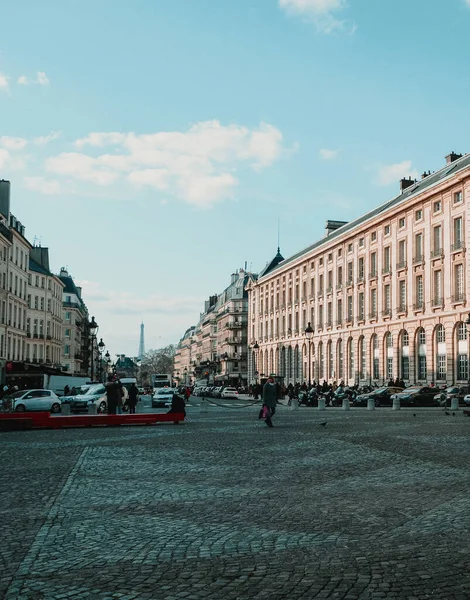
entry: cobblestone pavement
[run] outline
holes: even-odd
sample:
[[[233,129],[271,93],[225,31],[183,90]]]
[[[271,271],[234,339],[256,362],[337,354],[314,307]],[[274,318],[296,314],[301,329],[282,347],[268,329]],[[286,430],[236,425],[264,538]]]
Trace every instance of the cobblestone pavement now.
[[[206,414],[191,408],[186,424],[49,431],[4,432],[0,434],[0,478],[2,523],[0,543],[0,599],[90,599],[225,600],[370,599],[387,598],[463,600],[470,599],[470,418],[446,416],[441,409],[367,411],[332,409],[323,413],[306,408],[295,411],[280,406],[272,430],[257,420],[258,407],[237,409],[211,408]]]

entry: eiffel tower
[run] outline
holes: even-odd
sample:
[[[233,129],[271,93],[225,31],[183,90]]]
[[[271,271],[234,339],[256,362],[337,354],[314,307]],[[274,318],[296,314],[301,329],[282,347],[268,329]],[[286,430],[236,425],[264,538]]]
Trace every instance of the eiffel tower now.
[[[140,326],[140,338],[139,345],[138,358],[142,360],[143,359],[145,354],[144,333],[144,323],[142,322]]]

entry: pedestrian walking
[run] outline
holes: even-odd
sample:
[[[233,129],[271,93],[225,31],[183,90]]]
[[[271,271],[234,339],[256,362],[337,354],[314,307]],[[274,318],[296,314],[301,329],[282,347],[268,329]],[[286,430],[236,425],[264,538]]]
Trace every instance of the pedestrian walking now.
[[[108,381],[105,386],[106,387],[107,403],[108,414],[116,414],[119,404],[122,403],[122,387],[119,381],[115,380],[114,381],[114,377],[111,373],[108,377]]]
[[[263,391],[262,396],[263,404],[270,411],[265,420],[267,427],[273,427],[272,418],[276,412],[277,390],[272,376],[270,376],[267,381],[263,387]]]
[[[129,414],[135,414],[135,411],[138,400],[138,389],[135,383],[132,383],[129,389],[128,394],[128,398],[127,402],[129,409]]]

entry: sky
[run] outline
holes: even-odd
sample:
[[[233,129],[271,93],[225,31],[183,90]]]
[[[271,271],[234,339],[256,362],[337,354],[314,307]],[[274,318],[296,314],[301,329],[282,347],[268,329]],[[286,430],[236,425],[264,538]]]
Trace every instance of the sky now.
[[[470,43],[470,0],[209,0],[3,0],[0,45],[0,177],[12,182],[11,211],[24,224],[29,241],[49,248],[51,268],[56,273],[64,266],[83,289],[84,300],[110,353],[137,356],[141,321],[145,324],[146,350],[178,342],[188,327],[197,323],[207,298],[229,286],[231,273],[246,266],[258,273],[277,252],[279,222],[281,252],[286,258],[322,238],[326,219],[351,220],[398,194],[400,178],[443,167],[446,153],[469,151]]]

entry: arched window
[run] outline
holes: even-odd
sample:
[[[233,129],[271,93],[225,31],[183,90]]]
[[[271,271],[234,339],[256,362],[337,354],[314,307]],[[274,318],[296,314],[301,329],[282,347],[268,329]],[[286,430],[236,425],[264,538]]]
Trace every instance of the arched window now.
[[[401,376],[403,380],[409,380],[409,337],[408,333],[405,329],[401,335]]]
[[[427,371],[426,348],[426,333],[424,328],[419,328],[417,332],[416,338],[417,342],[417,379],[421,381],[426,381],[427,377]]]
[[[274,356],[273,349],[270,350],[269,370],[268,375],[269,375],[275,372],[274,361]]]
[[[299,349],[297,345],[294,350],[294,378],[296,382],[299,382],[301,376],[300,373],[300,360]]]
[[[364,335],[359,338],[358,351],[359,349],[359,379],[361,380],[365,379],[366,373],[366,348]]]
[[[352,338],[350,338],[348,342],[348,378],[349,380],[354,379],[354,371],[355,367],[354,356],[354,347]]]
[[[371,345],[372,349],[372,371],[374,380],[378,380],[380,376],[379,371],[379,342],[378,337],[375,333],[372,337]]]
[[[344,367],[343,346],[342,341],[340,338],[337,343],[337,350],[338,372],[338,378],[340,381],[344,379]]]
[[[328,377],[331,381],[334,377],[334,368],[333,347],[331,339],[328,343],[327,347],[328,361]]]
[[[293,368],[292,370],[293,365],[292,358],[292,348],[293,347],[289,346],[287,352],[287,376],[290,382],[292,381],[293,373]]]
[[[393,379],[393,338],[391,333],[387,332],[385,335],[386,357],[386,375],[388,380]]]
[[[324,367],[324,356],[323,343],[319,341],[318,348],[318,354],[319,372],[319,376],[320,380],[325,378]]]
[[[436,340],[436,380],[446,380],[447,362],[447,353],[445,339],[445,327],[441,324],[436,326],[435,332]]]
[[[459,381],[468,381],[468,351],[467,330],[466,323],[461,322],[456,325],[456,344],[457,356],[456,365],[457,369],[456,378]]]

